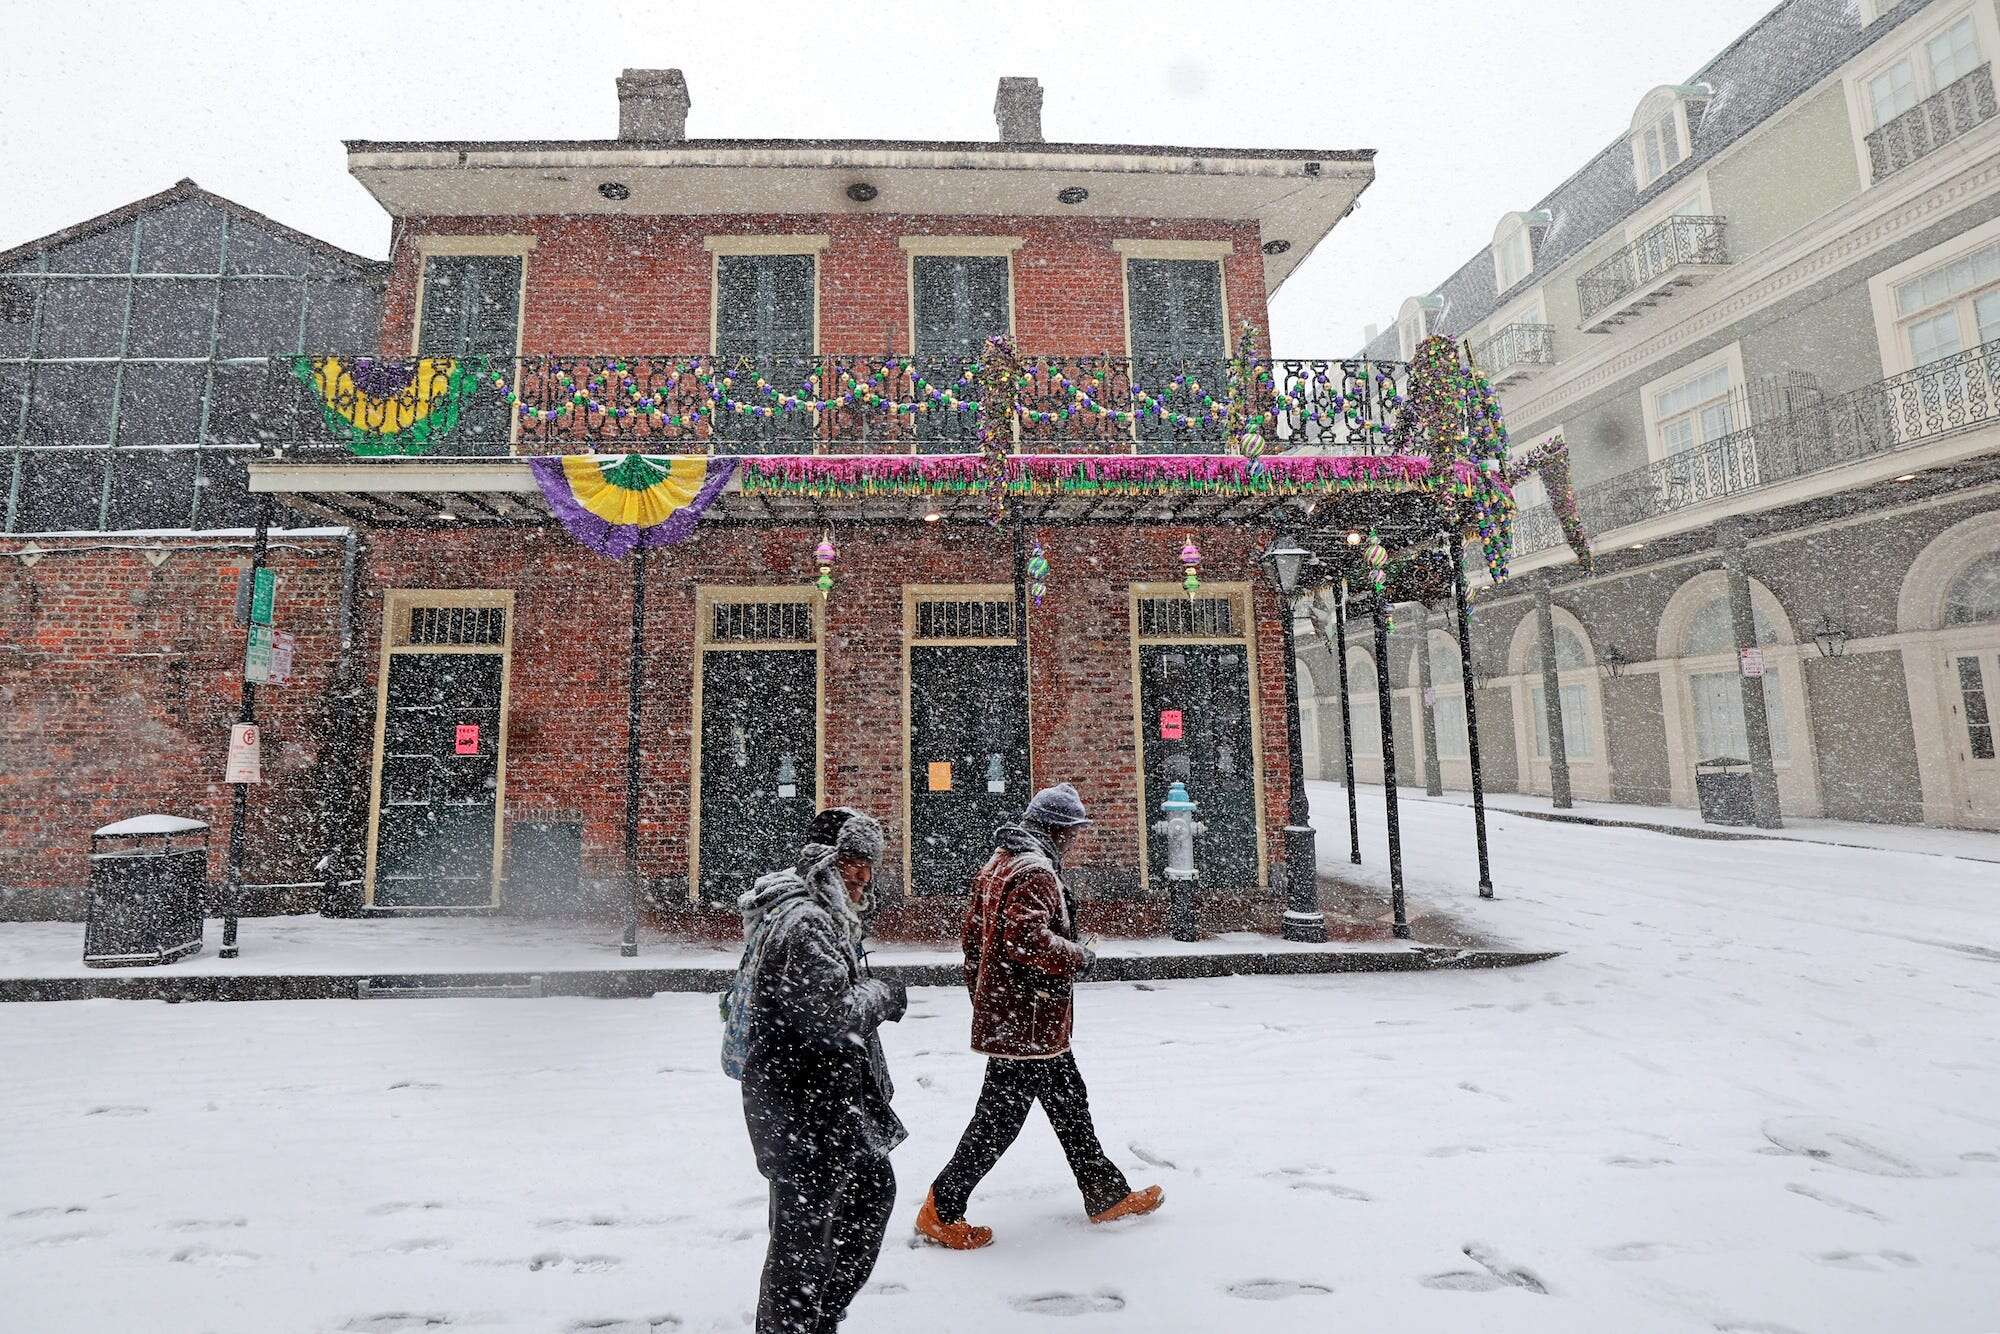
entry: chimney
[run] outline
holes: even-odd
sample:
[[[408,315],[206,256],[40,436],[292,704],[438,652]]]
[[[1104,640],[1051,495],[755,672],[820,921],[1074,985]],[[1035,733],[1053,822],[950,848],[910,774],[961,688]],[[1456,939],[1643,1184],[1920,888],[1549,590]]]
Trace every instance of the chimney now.
[[[999,141],[1010,143],[1043,143],[1041,122],[1042,90],[1037,78],[1009,76],[999,80],[994,107]]]
[[[627,141],[678,142],[686,140],[686,119],[691,104],[685,80],[680,69],[628,69],[617,78],[619,109],[619,139]]]

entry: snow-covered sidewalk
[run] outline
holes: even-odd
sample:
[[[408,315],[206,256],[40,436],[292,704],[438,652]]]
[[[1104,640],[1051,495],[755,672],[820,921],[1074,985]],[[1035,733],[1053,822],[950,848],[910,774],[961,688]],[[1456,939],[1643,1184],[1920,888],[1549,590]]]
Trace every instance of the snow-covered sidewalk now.
[[[1163,1182],[1168,1205],[1150,1220],[1090,1229],[1040,1117],[973,1203],[999,1241],[971,1256],[909,1247],[909,1220],[963,1125],[980,1078],[957,989],[923,989],[886,1041],[913,1139],[895,1155],[902,1188],[887,1250],[850,1323],[859,1332],[1328,1330],[1983,1334],[2000,1319],[2000,865],[1796,842],[1719,843],[1494,815],[1495,901],[1473,895],[1470,812],[1446,803],[1404,806],[1413,910],[1446,907],[1491,934],[1570,950],[1555,962],[1508,970],[1096,985],[1082,991],[1077,1045],[1108,1147],[1137,1180]],[[71,1331],[745,1330],[765,1214],[732,1085],[718,1073],[713,998],[683,994],[644,1000],[308,1002],[184,1005],[99,1001],[0,1008],[0,1328]],[[1347,874],[1344,801],[1324,790],[1322,857]],[[1383,875],[1380,800],[1364,802],[1366,878]]]

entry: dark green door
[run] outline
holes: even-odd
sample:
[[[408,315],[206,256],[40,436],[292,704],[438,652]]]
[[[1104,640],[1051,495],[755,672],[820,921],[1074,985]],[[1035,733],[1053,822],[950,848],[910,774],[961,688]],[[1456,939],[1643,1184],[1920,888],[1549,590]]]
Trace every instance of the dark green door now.
[[[699,883],[703,898],[730,901],[749,888],[758,874],[793,866],[802,835],[817,807],[816,764],[816,650],[747,649],[704,652],[702,666],[700,777]]]
[[[1166,839],[1150,831],[1173,780],[1183,781],[1199,807],[1197,817],[1207,828],[1196,840],[1196,866],[1205,892],[1253,889],[1258,883],[1257,863],[1256,758],[1252,737],[1247,650],[1240,645],[1145,645],[1140,648],[1142,725],[1144,729],[1145,802],[1149,871],[1157,881],[1166,863]]]
[[[423,308],[418,343],[421,356],[487,356],[494,370],[512,379],[512,359],[516,356],[523,262],[520,256],[431,256],[426,258],[423,275]],[[467,406],[440,452],[456,455],[505,455],[510,449],[511,416],[505,400],[488,386]]]
[[[390,656],[381,766],[375,875],[370,905],[379,908],[483,907],[493,903],[495,843],[499,796],[498,748],[500,739],[503,657],[496,653],[397,653]]]
[[[755,387],[760,374],[777,393],[811,396],[808,381],[814,370],[815,260],[811,255],[718,256],[716,325],[722,368],[734,377],[731,399],[751,410],[740,413],[725,408],[716,425],[720,438],[741,452],[785,452],[811,439],[814,422],[810,412],[782,412],[775,398]],[[821,396],[832,396],[832,386],[821,385]]]
[[[957,380],[984,355],[989,338],[1009,333],[1009,261],[1006,257],[916,256],[913,263],[916,364],[919,372],[936,389],[955,389],[962,396],[976,395],[976,389],[957,387]],[[977,424],[969,414],[934,410],[916,418],[920,448],[928,452],[961,452],[976,448]]]
[[[1197,451],[1219,441],[1223,427],[1208,425],[1203,400],[1210,399],[1219,407],[1226,399],[1226,351],[1219,263],[1207,260],[1132,260],[1128,261],[1127,274],[1133,385],[1160,397],[1168,416],[1144,412],[1138,421],[1141,446],[1154,452]],[[1195,426],[1178,425],[1172,416],[1195,418]]]
[[[1028,729],[1017,649],[1005,646],[913,645],[910,652],[911,727],[909,756],[912,889],[917,894],[967,894],[971,876],[989,855],[996,826],[1019,815],[1029,796]]]

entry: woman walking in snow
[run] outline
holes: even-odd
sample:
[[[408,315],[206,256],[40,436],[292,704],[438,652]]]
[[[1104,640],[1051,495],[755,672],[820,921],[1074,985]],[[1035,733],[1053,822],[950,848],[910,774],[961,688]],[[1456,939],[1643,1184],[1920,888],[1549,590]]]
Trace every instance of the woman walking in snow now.
[[[907,1134],[890,1105],[894,1093],[876,1030],[882,1022],[901,1020],[907,1005],[903,986],[863,974],[861,908],[883,848],[882,826],[870,816],[843,807],[819,813],[810,826],[796,868],[765,874],[739,902],[746,928],[741,1023],[732,1022],[724,1063],[740,1058],[744,1112],[759,1171],[769,1181],[769,1242],[755,1324],[757,1334],[834,1334],[876,1262],[894,1200],[895,1181],[888,1154]]]
[[[950,1249],[972,1250],[991,1243],[993,1231],[964,1221],[969,1196],[1019,1134],[1033,1103],[1040,1100],[1076,1179],[1091,1223],[1151,1213],[1164,1199],[1157,1184],[1136,1192],[1104,1152],[1093,1125],[1085,1086],[1070,1048],[1074,981],[1087,973],[1094,956],[1078,942],[1074,899],[1062,876],[1063,859],[1091,823],[1075,786],[1063,782],[1034,794],[1020,823],[1000,827],[995,852],[973,879],[972,898],[963,926],[964,973],[972,999],[972,1047],[989,1058],[983,1086],[970,1124],[950,1162],[937,1177],[915,1223],[918,1234]]]

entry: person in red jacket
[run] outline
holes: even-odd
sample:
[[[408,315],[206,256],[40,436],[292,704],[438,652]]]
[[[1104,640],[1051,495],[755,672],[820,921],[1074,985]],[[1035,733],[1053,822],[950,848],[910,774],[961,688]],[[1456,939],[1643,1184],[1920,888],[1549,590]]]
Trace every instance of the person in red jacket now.
[[[969,1196],[1019,1134],[1033,1103],[1040,1100],[1076,1178],[1090,1222],[1101,1223],[1154,1211],[1164,1199],[1159,1185],[1134,1192],[1120,1169],[1107,1158],[1093,1126],[1086,1088],[1070,1048],[1073,1013],[1072,984],[1089,970],[1094,957],[1078,940],[1075,901],[1062,876],[1062,861],[1091,823],[1075,786],[1065,782],[1035,793],[1019,823],[1000,827],[992,856],[975,876],[963,929],[964,977],[972,998],[972,1048],[988,1057],[984,1083],[970,1123],[949,1163],[937,1177],[915,1223],[919,1235],[951,1249],[970,1250],[990,1244],[993,1231],[964,1221]]]

